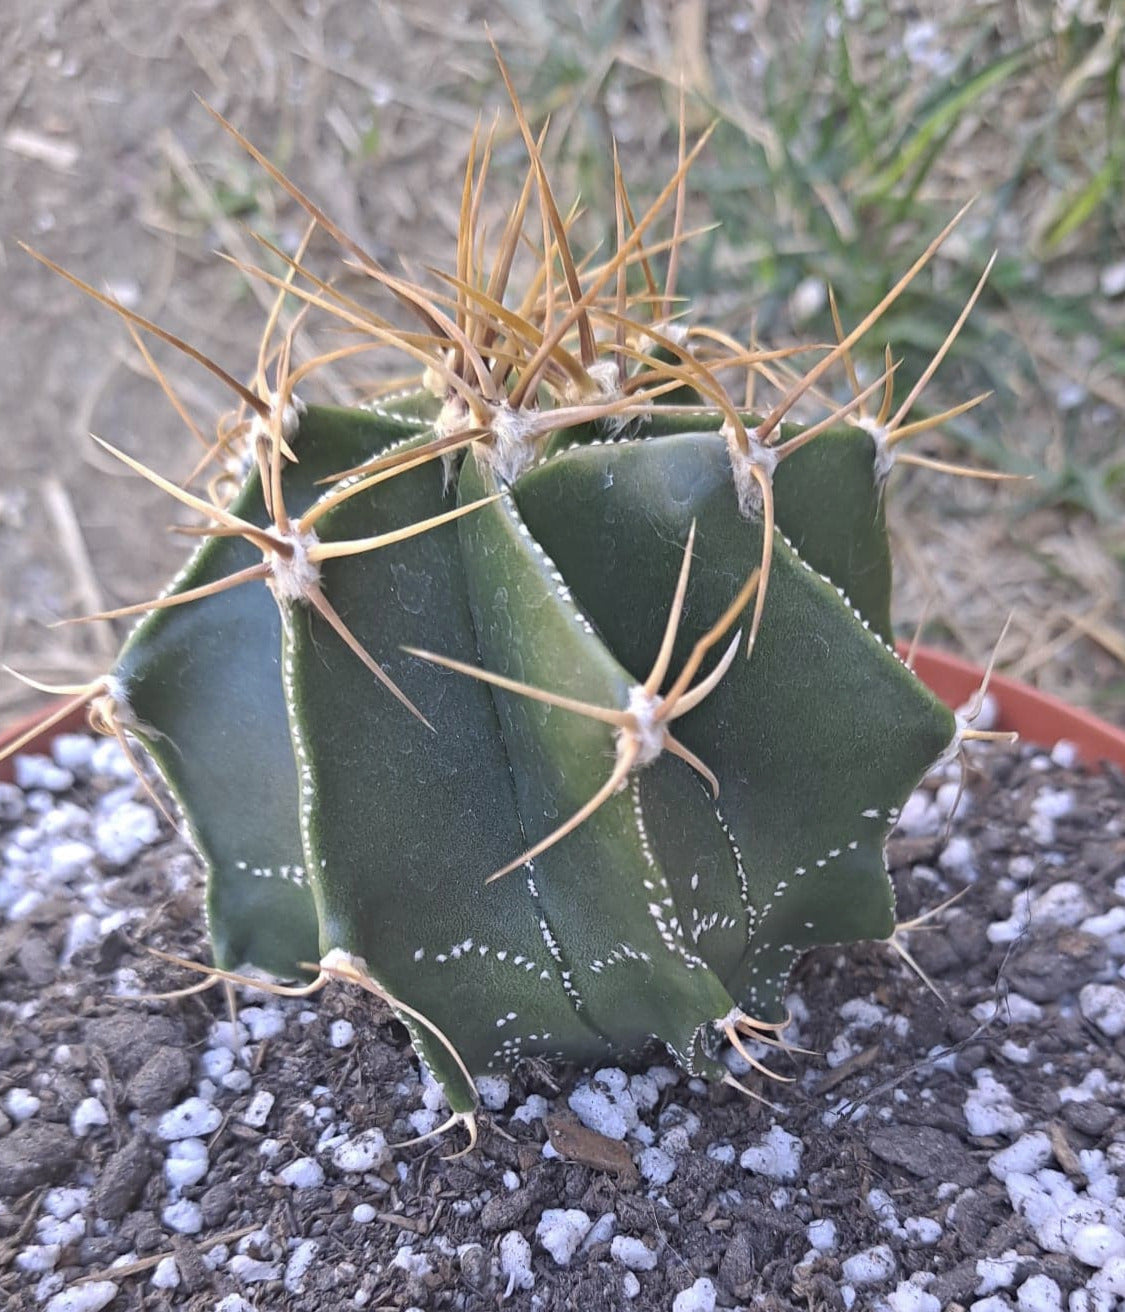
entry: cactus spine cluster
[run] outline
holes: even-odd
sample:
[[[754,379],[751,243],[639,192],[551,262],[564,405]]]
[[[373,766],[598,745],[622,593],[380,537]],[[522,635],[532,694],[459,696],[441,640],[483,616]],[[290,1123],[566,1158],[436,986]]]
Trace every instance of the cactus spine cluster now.
[[[681,153],[672,180],[638,220],[617,177],[617,251],[601,265],[577,264],[535,140],[513,96],[532,165],[489,268],[478,257],[477,211],[491,142],[469,153],[456,270],[430,291],[387,272],[247,143],[246,147],[380,289],[419,317],[418,333],[393,327],[289,256],[285,276],[253,270],[279,290],[358,333],[358,342],[317,362],[381,346],[402,350],[424,371],[417,385],[342,409],[302,404],[291,340],[270,316],[254,388],[210,365],[239,395],[240,411],[222,427],[214,458],[244,467],[237,495],[194,496],[128,461],[201,514],[209,536],[162,598],[111,614],[144,613],[108,677],[91,690],[103,725],[141,740],[155,760],[208,867],[207,913],[217,972],[257,968],[281,979],[346,977],[387,999],[459,1117],[471,1122],[478,1076],[534,1055],[592,1062],[658,1040],[692,1074],[724,1080],[721,1045],[779,1029],[790,968],[810,946],[892,936],[895,904],[882,849],[899,808],[928,766],[964,731],[893,650],[884,490],[899,439],[936,421],[904,422],[918,389],[891,416],[892,370],[861,391],[849,351],[938,247],[943,232],[878,308],[803,374],[788,373],[787,354],[739,344],[680,315],[674,287],[687,170],[704,143]],[[835,363],[853,380],[854,396],[811,428],[781,422]],[[782,379],[781,401],[764,417],[727,399],[729,370]],[[538,249],[539,270],[518,302],[507,286],[521,241]],[[675,200],[675,231],[658,243],[653,225]],[[663,289],[652,267],[673,251]],[[535,192],[542,223],[524,224]],[[115,305],[135,327],[160,331]]]

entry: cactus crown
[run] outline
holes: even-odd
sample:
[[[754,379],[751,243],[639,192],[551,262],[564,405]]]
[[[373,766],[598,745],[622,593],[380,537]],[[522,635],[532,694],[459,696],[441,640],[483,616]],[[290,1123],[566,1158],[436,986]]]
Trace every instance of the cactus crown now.
[[[790,967],[809,946],[893,935],[893,895],[882,853],[888,829],[918,778],[964,731],[893,652],[884,487],[900,441],[944,419],[906,420],[964,315],[919,383],[892,414],[893,366],[861,388],[850,351],[938,248],[951,222],[871,313],[803,374],[789,374],[791,351],[746,346],[681,314],[676,289],[687,171],[707,140],[687,149],[655,202],[637,218],[615,162],[617,250],[601,264],[577,261],[535,137],[512,93],[531,167],[488,267],[480,254],[478,213],[493,140],[474,134],[466,172],[455,270],[429,291],[387,271],[234,130],[233,134],[310,216],[309,232],[282,275],[246,269],[278,289],[250,387],[176,340],[233,388],[240,402],[197,473],[217,471],[206,496],[185,492],[116,450],[115,455],[204,517],[206,538],[164,597],[108,614],[143,614],[108,678],[91,689],[102,727],[141,739],[157,763],[206,862],[215,976],[253,966],[279,977],[347,978],[388,1000],[460,1117],[472,1121],[475,1076],[535,1054],[589,1061],[657,1039],[693,1074],[727,1080],[720,1045],[779,1030]],[[381,346],[402,351],[422,372],[417,381],[345,409],[302,404],[297,388],[314,369]],[[373,283],[418,319],[418,331],[397,328],[305,267],[307,241],[322,228]],[[293,327],[277,333],[287,295],[355,332],[357,341],[296,366]],[[811,427],[784,423],[792,407],[839,363],[854,394]],[[537,250],[538,268],[518,300],[507,285],[522,242]],[[782,399],[766,416],[752,413],[756,379],[779,383]],[[746,405],[735,404],[723,383],[733,369],[747,377]],[[137,328],[169,336],[90,288]],[[667,205],[675,211],[671,238],[652,235]],[[662,287],[653,267],[668,254]]]

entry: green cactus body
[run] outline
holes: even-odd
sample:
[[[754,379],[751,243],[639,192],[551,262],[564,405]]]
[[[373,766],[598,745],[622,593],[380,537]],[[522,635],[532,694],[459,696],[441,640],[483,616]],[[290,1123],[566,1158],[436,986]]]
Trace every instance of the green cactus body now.
[[[458,1114],[472,1113],[476,1077],[535,1055],[588,1063],[659,1040],[687,1071],[722,1080],[721,1045],[739,1025],[779,1025],[791,966],[808,947],[892,935],[894,900],[882,848],[902,802],[959,731],[952,715],[916,680],[891,649],[891,567],[882,502],[891,446],[875,422],[832,422],[814,432],[695,402],[724,395],[714,375],[685,349],[626,347],[619,313],[610,336],[596,337],[594,298],[636,244],[646,215],[605,273],[576,274],[520,312],[497,312],[515,239],[477,301],[460,287],[456,315],[378,269],[352,242],[328,227],[373,276],[424,314],[422,340],[372,320],[374,335],[430,362],[427,386],[355,410],[298,406],[251,394],[250,471],[234,503],[208,513],[222,524],[130,637],[107,684],[122,723],[146,743],[183,810],[208,869],[208,913],[217,966],[230,971],[252,966],[290,980],[320,967],[368,985],[394,1008]],[[565,290],[575,335],[552,327]],[[459,274],[473,275],[472,231],[459,251]],[[364,328],[353,301],[339,298],[347,326]],[[317,305],[330,304],[331,286],[315,279]],[[322,225],[330,221],[282,179]],[[280,363],[276,391],[289,400]]]

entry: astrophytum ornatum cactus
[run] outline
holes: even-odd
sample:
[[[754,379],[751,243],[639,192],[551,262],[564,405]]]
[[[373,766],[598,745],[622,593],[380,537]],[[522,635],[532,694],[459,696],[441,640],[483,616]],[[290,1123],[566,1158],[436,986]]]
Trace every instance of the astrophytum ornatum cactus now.
[[[255,270],[280,291],[353,329],[359,340],[298,368],[272,314],[252,389],[222,375],[242,401],[212,454],[247,471],[234,498],[195,496],[162,484],[202,514],[209,536],[163,598],[125,611],[146,612],[97,694],[100,721],[143,742],[156,762],[208,867],[207,913],[217,969],[257,968],[281,979],[347,977],[387,999],[456,1113],[471,1122],[476,1077],[534,1055],[592,1063],[657,1040],[692,1074],[722,1080],[721,1045],[780,1025],[791,966],[812,945],[891,937],[896,918],[883,850],[890,826],[921,774],[965,732],[893,651],[884,491],[899,439],[936,421],[904,422],[918,389],[891,415],[891,371],[861,392],[849,351],[935,250],[940,237],[864,322],[802,375],[789,373],[788,354],[745,347],[679,313],[673,287],[689,155],[638,221],[617,178],[617,252],[603,264],[577,267],[532,134],[519,116],[532,161],[526,184],[487,270],[479,265],[477,140],[469,157],[456,271],[430,291],[389,274],[259,155],[251,151],[380,289],[419,316],[422,332],[399,330],[306,269],[304,244],[283,276]],[[426,370],[416,386],[347,409],[304,406],[295,389],[314,367],[379,345],[404,351]],[[836,361],[853,381],[853,398],[812,428],[780,421]],[[761,419],[728,401],[720,371],[782,379],[780,402]],[[505,300],[521,242],[539,253],[525,296]],[[660,244],[649,233],[675,197],[676,229]],[[671,269],[658,289],[652,266],[669,249]],[[543,219],[523,233],[533,190]],[[877,416],[862,404],[875,389],[884,394]]]

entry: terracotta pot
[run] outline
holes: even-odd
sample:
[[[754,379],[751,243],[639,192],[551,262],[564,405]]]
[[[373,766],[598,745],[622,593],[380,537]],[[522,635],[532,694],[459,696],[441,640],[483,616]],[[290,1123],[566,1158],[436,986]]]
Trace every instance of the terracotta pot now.
[[[1083,763],[1094,766],[1108,760],[1125,769],[1125,731],[1061,700],[1001,675],[993,675],[989,687],[999,706],[998,728],[1017,731],[1024,740],[1050,747],[1062,738],[1074,744]],[[913,668],[921,679],[951,707],[965,703],[980,686],[984,671],[971,663],[937,649],[918,647]],[[58,733],[80,731],[85,727],[85,709],[78,708],[27,745],[28,752],[48,752],[51,738]],[[0,733],[0,750],[44,719],[47,712],[40,710]],[[12,760],[0,761],[0,780],[12,780]]]
[[[75,708],[67,715],[31,740],[23,750],[28,753],[48,753],[51,741],[57,734],[82,731],[86,729],[86,709],[80,706]],[[25,717],[0,731],[0,754],[11,743],[17,740],[47,718],[55,707],[49,706]],[[14,769],[12,757],[0,761],[0,781],[12,782]]]
[[[988,688],[998,704],[999,718],[995,728],[1018,732],[1021,739],[1050,748],[1061,739],[1073,743],[1082,762],[1093,768],[1107,760],[1125,769],[1125,730],[1053,696],[1001,675],[993,674]],[[943,651],[922,647],[915,652],[914,671],[944,702],[955,707],[964,704],[980,686],[984,673],[978,666]]]

